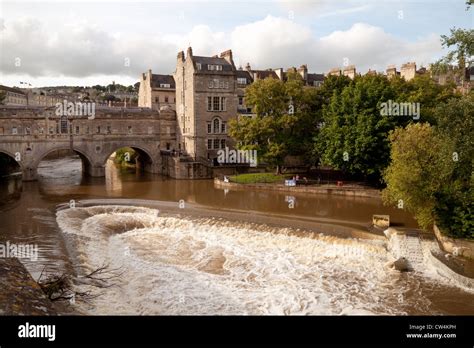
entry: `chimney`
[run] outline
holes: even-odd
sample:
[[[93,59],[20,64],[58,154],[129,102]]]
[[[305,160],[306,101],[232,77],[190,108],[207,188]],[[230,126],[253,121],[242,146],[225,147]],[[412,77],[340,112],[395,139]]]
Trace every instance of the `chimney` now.
[[[276,73],[279,79],[283,81],[283,68],[277,68],[276,70],[275,68],[275,73]]]
[[[183,61],[185,60],[184,51],[180,51],[179,53],[178,51],[177,59]]]
[[[308,71],[307,66],[308,65],[304,64],[300,66],[301,67],[297,69],[297,72],[300,74],[304,81],[308,80],[307,79],[307,73]]]
[[[228,63],[234,66],[232,50],[231,51],[230,49],[225,51],[220,54],[220,57],[225,59]]]
[[[251,71],[251,68],[250,63],[247,63],[245,67],[245,68],[247,71]]]
[[[188,47],[187,52],[187,57],[192,57],[193,55],[192,47]]]

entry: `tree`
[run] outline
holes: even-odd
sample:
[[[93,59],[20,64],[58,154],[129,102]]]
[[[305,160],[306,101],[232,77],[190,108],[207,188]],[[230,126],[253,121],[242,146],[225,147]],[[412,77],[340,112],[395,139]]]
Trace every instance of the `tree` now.
[[[321,130],[320,137],[316,138],[315,147],[320,154],[322,163],[356,176],[361,175],[368,179],[376,181],[380,179],[381,173],[389,163],[389,143],[387,138],[388,132],[398,126],[409,123],[409,117],[389,116],[382,116],[380,112],[380,104],[390,99],[397,100],[397,95],[386,77],[378,75],[366,75],[361,77],[357,77],[353,82],[345,86],[340,93],[334,93],[331,98],[329,104],[324,106],[323,111],[324,124]]]
[[[460,98],[453,99],[437,108],[435,114],[438,134],[443,135],[451,140],[452,146],[452,153],[448,154],[451,158],[451,165],[452,169],[450,177],[436,194],[436,202],[435,211],[436,221],[445,232],[452,236],[474,238],[474,174],[473,170],[474,152],[474,94]]]
[[[388,186],[382,192],[384,203],[396,205],[413,213],[419,225],[423,228],[427,228],[431,226],[434,220],[434,214],[436,203],[436,195],[448,181],[452,171],[452,144],[449,138],[440,136],[428,123],[413,123],[404,128],[398,128],[391,132],[389,137],[391,144],[391,162],[389,166],[384,172],[384,180]]]
[[[305,88],[303,80],[297,73],[288,73],[286,83],[278,79],[269,78],[256,81],[246,89],[246,104],[252,106],[257,117],[252,118],[244,117],[230,122],[229,133],[240,144],[239,149],[256,150],[260,159],[275,167],[278,174],[287,155],[308,155],[311,150],[311,139],[316,123],[313,117],[315,108],[314,89]]]
[[[454,68],[456,75],[464,81],[465,68],[472,65],[474,57],[474,29],[461,29],[452,28],[450,31],[450,35],[441,35],[441,43],[444,48],[454,48],[447,53],[448,54],[432,65],[432,71],[437,74],[442,74],[447,72],[450,68]]]

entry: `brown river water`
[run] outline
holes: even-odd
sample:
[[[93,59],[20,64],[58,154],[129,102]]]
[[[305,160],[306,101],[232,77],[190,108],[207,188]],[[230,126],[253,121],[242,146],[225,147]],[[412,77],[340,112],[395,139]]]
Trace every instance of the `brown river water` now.
[[[109,162],[105,178],[82,177],[79,157],[65,158],[41,161],[38,182],[22,182],[20,177],[4,178],[0,185],[0,242],[38,244],[39,256],[37,260],[22,260],[35,279],[41,272],[78,274],[78,269],[94,269],[106,264],[115,269],[120,269],[121,277],[117,285],[106,289],[95,289],[89,284],[76,284],[78,290],[101,293],[90,303],[75,302],[74,311],[85,314],[364,314],[474,314],[474,292],[438,274],[429,263],[416,271],[401,274],[386,267],[390,257],[384,238],[368,239],[344,238],[324,229],[320,223],[367,231],[373,214],[389,214],[393,224],[403,228],[417,228],[416,222],[403,210],[383,206],[380,200],[339,196],[286,194],[278,192],[248,191],[232,191],[215,188],[212,180],[175,180],[151,174],[119,169]],[[87,207],[79,205],[73,209],[58,210],[57,205],[91,199],[101,202]],[[137,200],[160,201],[164,209],[138,204]],[[177,213],[168,207],[179,207],[180,201],[185,203]],[[121,198],[120,207],[109,200]],[[292,197],[296,203],[291,209],[288,201]],[[434,248],[433,243],[427,241],[426,248]]]

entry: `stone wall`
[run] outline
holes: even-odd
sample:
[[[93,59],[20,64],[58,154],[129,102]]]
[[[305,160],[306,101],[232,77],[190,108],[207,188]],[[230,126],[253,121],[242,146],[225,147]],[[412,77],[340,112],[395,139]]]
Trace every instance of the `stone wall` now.
[[[51,152],[65,149],[69,149],[79,154],[83,162],[83,170],[92,176],[104,176],[105,172],[104,166],[110,155],[119,148],[126,147],[131,147],[146,155],[145,170],[155,173],[161,173],[161,151],[176,148],[176,119],[175,112],[171,110],[159,112],[148,109],[131,109],[97,108],[94,118],[89,118],[85,116],[56,116],[55,108],[35,107],[1,107],[0,112],[0,151],[17,160],[22,170],[24,180],[35,180],[37,175],[37,167],[40,161]]]
[[[456,254],[467,258],[474,259],[474,241],[458,238],[452,238],[445,235],[441,232],[438,226],[434,225],[433,229],[438,240],[443,250],[449,253]]]
[[[335,187],[307,186],[295,186],[291,187],[280,184],[243,184],[228,182],[227,183],[218,178],[214,178],[214,185],[219,188],[225,189],[246,190],[250,189],[253,190],[263,190],[278,191],[292,193],[324,194],[343,195],[357,197],[369,197],[380,198],[380,191],[375,189],[340,188]]]

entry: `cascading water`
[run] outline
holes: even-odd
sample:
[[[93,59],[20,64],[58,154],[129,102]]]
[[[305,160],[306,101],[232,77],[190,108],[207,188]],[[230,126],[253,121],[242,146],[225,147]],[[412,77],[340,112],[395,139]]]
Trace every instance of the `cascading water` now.
[[[290,228],[278,228],[255,224],[234,222],[213,218],[195,218],[160,214],[154,209],[129,206],[95,206],[57,211],[57,221],[70,243],[75,258],[80,266],[91,270],[107,264],[112,268],[122,270],[121,283],[117,286],[99,290],[87,285],[76,285],[80,291],[92,290],[101,294],[90,304],[76,303],[77,310],[91,314],[352,314],[387,314],[436,313],[429,298],[423,295],[422,284],[429,283],[430,288],[443,279],[435,272],[424,272],[422,258],[415,272],[402,274],[385,266],[393,257],[382,240],[343,239],[311,232],[296,232]],[[403,250],[402,242],[398,249]]]

